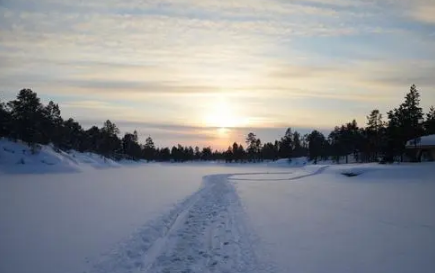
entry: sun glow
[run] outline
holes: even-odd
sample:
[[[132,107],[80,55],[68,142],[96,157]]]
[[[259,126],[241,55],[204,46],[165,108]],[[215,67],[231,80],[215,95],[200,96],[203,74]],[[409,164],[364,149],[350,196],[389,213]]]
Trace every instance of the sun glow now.
[[[236,112],[234,108],[231,104],[229,104],[226,100],[221,98],[212,105],[209,113],[205,116],[204,121],[205,125],[209,127],[215,127],[223,129],[228,128],[232,128],[241,126],[245,125],[243,120]],[[220,131],[224,133],[224,130]]]

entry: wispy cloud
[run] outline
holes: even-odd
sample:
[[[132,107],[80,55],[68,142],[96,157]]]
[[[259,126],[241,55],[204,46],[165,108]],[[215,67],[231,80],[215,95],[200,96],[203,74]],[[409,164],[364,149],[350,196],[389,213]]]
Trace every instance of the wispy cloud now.
[[[418,6],[412,10],[411,15],[413,18],[424,23],[435,24],[435,15],[434,17],[435,11],[435,3],[429,3],[426,5],[422,5]]]
[[[0,90],[6,90],[8,96],[24,87],[32,87],[45,98],[55,97],[65,108],[66,113],[85,120],[88,116],[117,118],[125,122],[152,121],[161,124],[182,123],[193,126],[201,126],[204,114],[212,108],[215,99],[224,97],[233,105],[241,119],[251,121],[250,126],[263,127],[268,124],[281,128],[291,124],[324,127],[335,124],[349,114],[362,119],[376,103],[387,109],[400,99],[412,82],[420,86],[425,100],[433,103],[435,83],[431,74],[435,67],[435,39],[434,2],[430,0],[370,0],[242,0],[238,1],[154,0],[143,1],[101,0],[86,1],[44,0],[36,2],[24,0],[0,0]],[[344,110],[336,106],[336,101],[350,106]],[[322,122],[310,116],[322,115]]]

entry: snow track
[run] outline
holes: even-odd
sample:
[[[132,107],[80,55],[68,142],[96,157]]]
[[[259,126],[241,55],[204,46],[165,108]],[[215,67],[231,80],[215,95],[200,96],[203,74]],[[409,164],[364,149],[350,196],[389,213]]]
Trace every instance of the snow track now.
[[[115,273],[136,272],[161,273],[172,272],[223,272],[262,272],[260,265],[257,261],[250,239],[251,233],[245,220],[245,216],[241,206],[239,198],[233,186],[228,180],[228,175],[205,176],[202,188],[197,192],[188,198],[166,215],[146,226],[125,242],[117,247],[111,252],[106,254],[88,271],[94,273]]]
[[[299,169],[299,173],[297,172],[277,172],[269,173],[271,172],[263,173],[244,173],[232,175],[228,178],[233,181],[287,181],[296,180],[316,175],[320,174],[330,166],[322,166],[318,168],[311,171],[311,172],[304,169]],[[271,178],[270,175],[278,175],[284,178]],[[252,178],[256,176],[265,176],[265,178]],[[239,178],[244,176],[248,176],[248,178]]]

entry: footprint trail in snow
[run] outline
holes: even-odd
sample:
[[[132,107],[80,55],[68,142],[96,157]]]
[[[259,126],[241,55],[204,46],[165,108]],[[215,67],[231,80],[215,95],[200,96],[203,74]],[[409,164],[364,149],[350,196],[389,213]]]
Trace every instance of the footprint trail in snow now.
[[[228,180],[228,175],[213,175],[205,178],[202,188],[183,202],[168,214],[146,226],[126,242],[107,254],[89,270],[89,273],[116,273],[137,272],[158,273],[181,272],[185,273],[228,272],[264,272],[256,258],[252,243],[251,232],[248,227],[237,193],[233,186]]]

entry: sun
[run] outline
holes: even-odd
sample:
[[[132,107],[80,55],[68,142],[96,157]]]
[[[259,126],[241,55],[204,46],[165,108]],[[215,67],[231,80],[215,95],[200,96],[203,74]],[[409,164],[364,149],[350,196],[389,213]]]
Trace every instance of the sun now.
[[[243,125],[240,118],[236,113],[234,107],[230,104],[224,99],[218,99],[209,109],[210,112],[205,115],[205,122],[206,126],[211,127],[215,127],[224,129],[227,128],[231,128]]]

